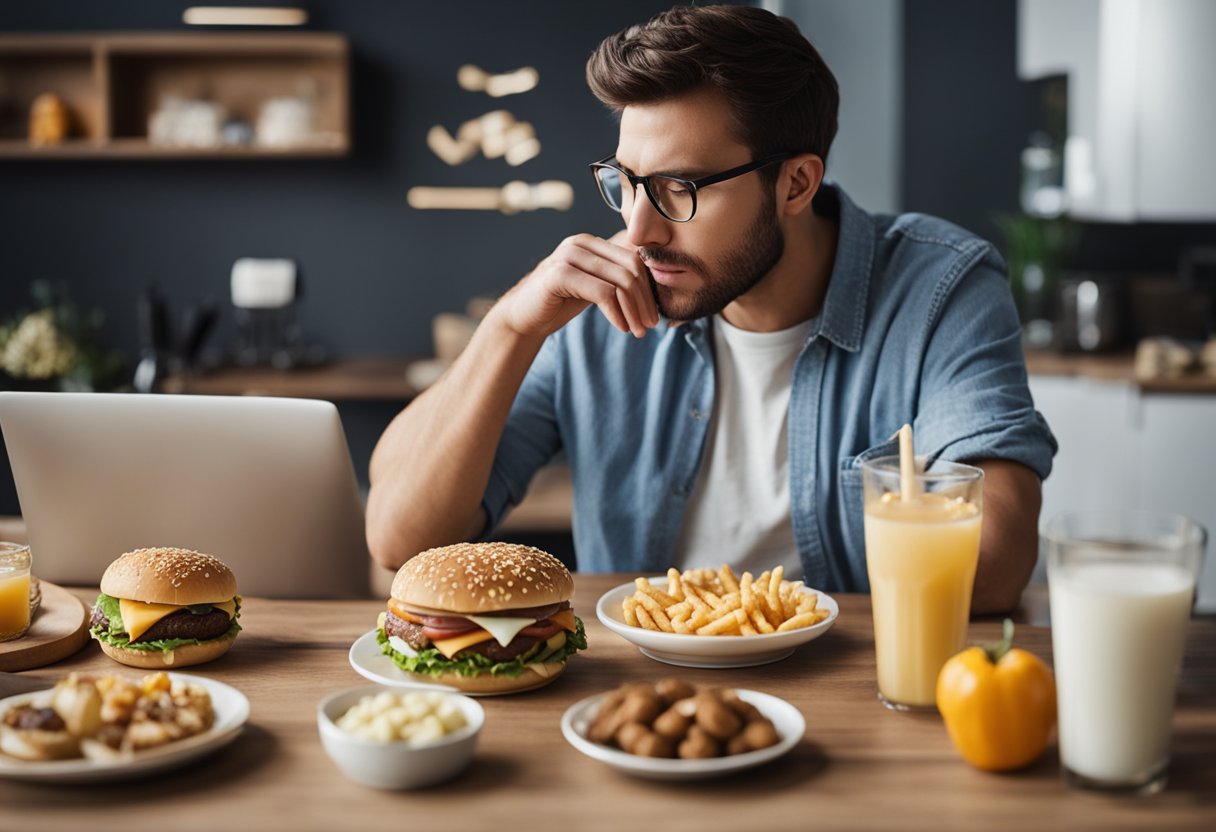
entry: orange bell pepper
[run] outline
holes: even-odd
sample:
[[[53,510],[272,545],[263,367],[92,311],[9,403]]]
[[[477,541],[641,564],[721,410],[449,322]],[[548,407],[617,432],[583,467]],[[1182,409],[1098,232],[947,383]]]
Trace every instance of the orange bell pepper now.
[[[983,770],[1002,771],[1023,767],[1037,759],[1045,748],[1056,720],[1056,694],[1053,674],[1043,661],[1032,653],[1012,647],[1013,623],[1007,618],[1004,623],[1004,641],[993,645],[969,647],[948,660],[939,674],[936,691],[937,705],[954,745],[969,763]]]

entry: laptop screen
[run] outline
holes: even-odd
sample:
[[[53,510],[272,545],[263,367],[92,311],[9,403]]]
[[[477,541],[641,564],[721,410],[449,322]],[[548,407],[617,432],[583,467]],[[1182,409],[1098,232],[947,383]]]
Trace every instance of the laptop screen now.
[[[96,585],[107,565],[121,553],[143,547],[191,548],[219,557],[235,571],[240,593],[268,597],[359,597],[368,593],[369,558],[364,532],[362,505],[338,411],[330,402],[279,398],[113,394],[0,392],[0,420],[37,574],[48,581],[73,585]]]

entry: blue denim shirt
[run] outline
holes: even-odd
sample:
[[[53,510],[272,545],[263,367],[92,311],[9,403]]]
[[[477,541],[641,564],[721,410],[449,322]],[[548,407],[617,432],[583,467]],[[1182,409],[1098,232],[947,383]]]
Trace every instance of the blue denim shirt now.
[[[1018,321],[1001,258],[990,244],[945,221],[924,215],[876,216],[862,211],[837,187],[825,184],[815,198],[814,210],[839,222],[837,252],[824,303],[794,366],[788,424],[792,526],[807,584],[828,591],[868,591],[862,519],[861,460],[898,451],[891,438],[905,421],[914,426],[917,453],[954,461],[1008,459],[1023,463],[1045,479],[1057,444],[1029,393]],[[714,399],[714,360],[709,318],[674,326],[660,324],[640,340],[614,329],[593,306],[545,342],[517,396],[500,442],[483,502],[492,531],[509,507],[520,502],[535,471],[564,452],[572,471],[574,487],[573,533],[579,570],[663,573],[671,563],[687,502],[701,467]],[[731,543],[723,541],[721,560],[731,561]]]

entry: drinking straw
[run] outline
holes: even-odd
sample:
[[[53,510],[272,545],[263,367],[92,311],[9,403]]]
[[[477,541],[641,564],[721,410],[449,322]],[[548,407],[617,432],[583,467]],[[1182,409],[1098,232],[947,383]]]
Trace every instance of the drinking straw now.
[[[913,501],[918,499],[919,495],[915,471],[915,464],[912,429],[910,424],[904,424],[899,431],[900,476],[901,484],[901,501]]]

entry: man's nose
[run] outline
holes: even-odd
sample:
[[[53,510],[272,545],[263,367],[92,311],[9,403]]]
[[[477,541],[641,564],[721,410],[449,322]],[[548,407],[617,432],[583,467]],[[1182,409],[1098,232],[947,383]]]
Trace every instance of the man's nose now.
[[[639,247],[658,247],[670,243],[672,223],[662,216],[647,195],[643,186],[639,185],[629,213],[626,219],[628,241],[633,245]]]

